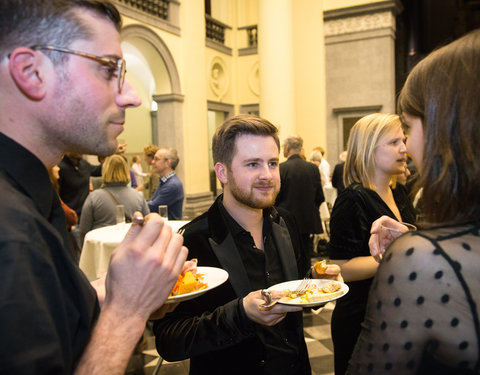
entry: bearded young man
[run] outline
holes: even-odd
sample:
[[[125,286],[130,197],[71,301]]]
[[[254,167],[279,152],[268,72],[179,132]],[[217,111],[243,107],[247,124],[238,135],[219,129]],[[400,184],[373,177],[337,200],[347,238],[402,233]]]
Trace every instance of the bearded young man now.
[[[264,119],[251,115],[238,115],[227,120],[215,133],[212,144],[216,175],[224,187],[224,192],[217,199],[208,211],[185,226],[184,241],[192,258],[197,258],[200,266],[210,266],[222,268],[230,274],[227,282],[196,299],[181,303],[174,312],[155,322],[154,327],[157,349],[162,357],[171,362],[190,358],[190,374],[311,374],[306,345],[304,340],[301,308],[277,304],[273,308],[265,309],[260,306],[265,302],[261,295],[261,290],[284,281],[298,279],[298,274],[295,249],[301,245],[295,225],[287,214],[272,207],[280,188],[279,163],[279,141],[276,127]],[[337,277],[339,269],[333,266],[326,271],[332,279]]]

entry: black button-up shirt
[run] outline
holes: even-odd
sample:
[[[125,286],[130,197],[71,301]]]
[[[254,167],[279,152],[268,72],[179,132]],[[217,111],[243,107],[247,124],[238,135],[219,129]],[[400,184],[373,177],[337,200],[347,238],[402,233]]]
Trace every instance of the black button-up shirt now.
[[[96,294],[90,284],[76,264],[68,242],[65,217],[44,165],[30,152],[0,132],[0,190],[2,194],[0,201],[0,291],[0,361],[3,373],[71,374],[89,339],[91,330],[99,312]]]
[[[274,239],[272,235],[272,224],[268,211],[264,209],[263,232],[264,250],[258,249],[255,244],[252,235],[238,224],[221,203],[220,210],[231,233],[247,273],[252,289],[257,290],[267,288],[286,280],[284,274]],[[292,314],[287,314],[286,318],[276,325],[272,327],[256,324],[257,334],[265,348],[264,359],[258,365],[264,368],[264,373],[294,374],[298,372],[294,368],[298,366],[300,342],[296,330],[295,322]]]

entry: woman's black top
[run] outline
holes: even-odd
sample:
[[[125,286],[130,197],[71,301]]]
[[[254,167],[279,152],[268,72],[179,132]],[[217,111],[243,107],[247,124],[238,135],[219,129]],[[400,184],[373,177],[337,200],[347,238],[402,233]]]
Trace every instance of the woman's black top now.
[[[393,242],[387,250],[379,267],[371,289],[361,334],[354,352],[349,370],[349,374],[476,374],[480,373],[480,323],[478,307],[480,303],[480,227],[478,222],[472,224],[439,228],[406,233]]]

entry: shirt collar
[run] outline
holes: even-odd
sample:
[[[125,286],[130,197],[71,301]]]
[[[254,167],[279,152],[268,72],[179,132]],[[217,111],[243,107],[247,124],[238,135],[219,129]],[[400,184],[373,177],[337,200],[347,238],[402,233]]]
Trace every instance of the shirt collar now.
[[[171,172],[166,175],[162,177],[160,177],[160,182],[163,184],[167,182],[168,180],[169,179],[175,175],[175,171],[173,171]]]
[[[0,132],[0,169],[4,171],[18,187],[22,191],[31,198],[42,215],[49,219],[53,204],[57,204],[54,200],[53,188],[48,175],[47,169],[37,157],[28,150],[4,134]]]
[[[220,212],[224,219],[230,232],[234,238],[238,234],[242,233],[246,232],[246,231],[230,214],[224,206],[223,204],[223,200],[219,200],[219,206]]]
[[[224,206],[223,204],[223,200],[219,200],[219,208],[222,215],[233,237],[237,235],[246,231],[230,214]],[[271,227],[271,223],[274,218],[272,215],[272,208],[267,208],[263,210],[263,227],[268,233]]]

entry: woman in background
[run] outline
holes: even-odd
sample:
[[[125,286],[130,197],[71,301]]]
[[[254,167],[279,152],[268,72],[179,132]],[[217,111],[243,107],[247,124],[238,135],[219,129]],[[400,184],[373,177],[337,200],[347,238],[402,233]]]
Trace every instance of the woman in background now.
[[[363,117],[351,129],[348,144],[344,175],[346,189],[336,198],[330,221],[331,237],[327,249],[331,262],[340,265],[342,275],[350,290],[346,296],[338,300],[332,315],[331,327],[334,352],[335,375],[344,374],[360,331],[360,325],[363,320],[370,286],[377,269],[378,264],[370,254],[368,243],[372,223],[384,214],[397,221],[412,223],[415,218],[414,211],[404,188],[392,189],[391,185],[395,183],[395,176],[405,171],[406,149],[400,121],[397,115],[376,113]]]
[[[407,148],[419,172],[419,183],[423,190],[422,206],[424,218],[422,230],[405,234],[393,242],[384,255],[371,290],[363,328],[348,371],[353,374],[480,374],[480,323],[478,306],[480,306],[480,203],[480,33],[478,30],[430,54],[412,70],[398,99],[398,106],[407,136]],[[372,227],[371,251],[373,255],[378,256],[382,253],[378,233],[381,224],[390,223],[390,218],[380,218]]]
[[[127,186],[130,180],[129,168],[124,158],[120,155],[116,154],[106,158],[102,168],[102,175],[104,184],[102,188],[93,191],[87,198],[83,206],[80,222],[80,230],[82,241],[86,233],[91,230],[105,226],[116,224],[116,205],[123,205],[127,222],[130,222],[134,212],[139,210],[145,216],[150,212],[142,194],[134,189]]]
[[[140,156],[136,155],[135,155],[132,160],[131,170],[135,176],[136,180],[136,183],[138,187],[144,185],[144,177],[147,177],[151,174],[143,172],[143,169],[141,164],[141,160]]]

